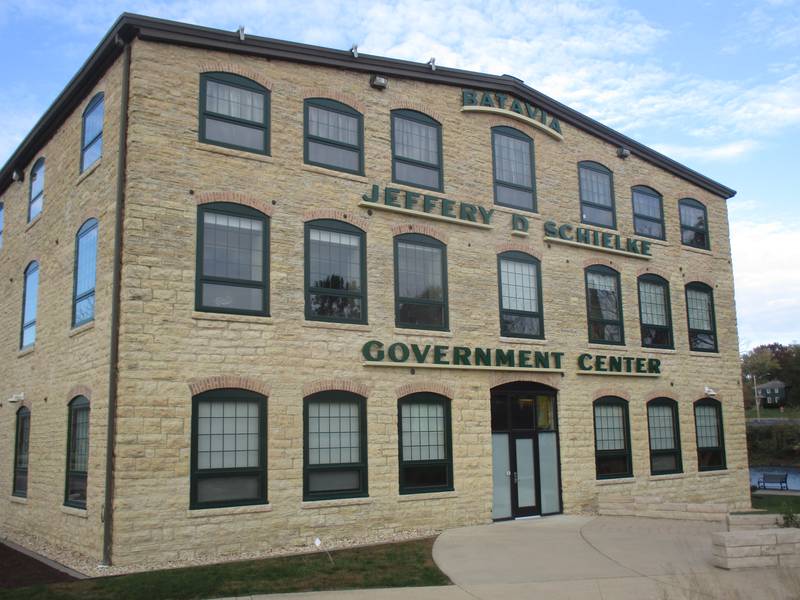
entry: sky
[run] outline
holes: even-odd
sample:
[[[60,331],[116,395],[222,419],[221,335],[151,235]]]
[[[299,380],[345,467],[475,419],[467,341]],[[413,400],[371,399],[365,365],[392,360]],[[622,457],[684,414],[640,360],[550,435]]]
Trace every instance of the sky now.
[[[4,163],[123,11],[231,30],[243,25],[250,34],[347,49],[357,43],[360,52],[423,62],[435,56],[437,65],[520,77],[530,86],[738,191],[729,202],[737,311],[741,351],[769,342],[800,343],[800,214],[794,161],[800,148],[800,0],[744,0],[648,2],[576,0],[519,1],[331,0],[222,0],[130,1],[0,0],[0,134],[0,164]]]

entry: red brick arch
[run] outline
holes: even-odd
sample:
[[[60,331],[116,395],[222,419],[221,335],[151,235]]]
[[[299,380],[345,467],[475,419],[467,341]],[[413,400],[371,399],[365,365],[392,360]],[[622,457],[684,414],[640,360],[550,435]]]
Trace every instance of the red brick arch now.
[[[369,389],[367,385],[358,381],[350,379],[339,379],[334,378],[319,380],[307,383],[303,387],[303,396],[305,397],[319,392],[328,391],[344,391],[354,393],[366,398],[369,396]]]
[[[430,106],[427,106],[420,103],[406,102],[401,102],[392,106],[390,110],[396,110],[403,109],[416,111],[426,115],[436,120],[439,124],[443,124],[444,122],[442,115],[435,111],[431,110]]]
[[[315,98],[324,98],[338,101],[349,106],[363,114],[365,113],[365,106],[361,100],[354,96],[332,88],[320,87],[314,87],[312,88],[306,88],[302,91],[304,99]]]
[[[397,397],[400,398],[417,393],[433,393],[444,396],[452,400],[455,399],[455,393],[449,386],[436,382],[417,382],[413,383],[405,384],[397,388],[396,393]]]
[[[489,388],[493,388],[510,383],[522,382],[539,383],[553,388],[559,390],[562,378],[560,374],[556,373],[541,373],[521,372],[519,373],[514,373],[496,374],[491,377]]]
[[[607,387],[605,388],[600,388],[595,390],[591,394],[590,400],[593,402],[602,397],[609,396],[613,396],[621,398],[629,402],[632,400],[630,394],[626,389],[615,387]]]
[[[705,284],[714,289],[716,288],[716,281],[705,273],[696,271],[688,271],[683,274],[684,279],[684,283],[687,284],[694,282],[700,282]]]
[[[313,209],[305,212],[303,216],[303,221],[306,222],[319,219],[328,219],[348,222],[364,231],[368,230],[369,220],[341,210],[325,208],[320,209]]]
[[[219,389],[243,389],[261,394],[269,397],[271,390],[270,384],[261,380],[245,376],[233,375],[220,375],[208,377],[191,379],[188,383],[192,396],[208,391]]]
[[[395,236],[408,233],[415,233],[428,236],[438,240],[447,245],[449,238],[447,234],[440,230],[428,224],[399,224],[391,227],[392,235]]]
[[[588,258],[583,261],[583,267],[586,268],[596,265],[602,265],[607,266],[621,273],[620,267],[612,260],[607,258],[596,257]]]
[[[273,87],[273,82],[256,71],[247,68],[231,62],[210,62],[208,63],[203,63],[199,66],[200,73],[217,72],[221,72],[235,74],[252,80],[256,82],[271,91]]]
[[[92,392],[91,388],[87,386],[81,384],[77,384],[72,387],[69,392],[67,398],[68,403],[73,399],[78,396],[83,396],[90,400],[91,400]]]
[[[541,261],[541,253],[536,249],[533,246],[517,242],[508,242],[496,245],[496,250],[497,254],[512,251],[521,252],[532,256]]]
[[[271,203],[262,198],[240,192],[226,191],[213,191],[209,192],[202,192],[194,194],[195,201],[198,206],[211,203],[220,202],[227,202],[247,206],[271,217],[273,212],[273,207]]]

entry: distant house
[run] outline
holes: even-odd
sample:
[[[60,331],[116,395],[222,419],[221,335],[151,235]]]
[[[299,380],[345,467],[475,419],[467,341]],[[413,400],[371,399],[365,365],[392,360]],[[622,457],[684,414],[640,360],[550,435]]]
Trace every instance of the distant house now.
[[[775,408],[785,405],[786,399],[786,385],[782,382],[778,380],[773,380],[757,386],[756,387],[756,396],[763,407],[768,408]]]

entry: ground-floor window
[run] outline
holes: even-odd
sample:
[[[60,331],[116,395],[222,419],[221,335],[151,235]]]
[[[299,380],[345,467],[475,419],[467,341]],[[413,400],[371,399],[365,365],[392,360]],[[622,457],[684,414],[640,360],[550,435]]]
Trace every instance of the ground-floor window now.
[[[13,496],[27,497],[28,479],[29,444],[30,430],[30,410],[24,406],[17,411],[16,418],[15,452],[14,463],[14,474],[12,492]]]
[[[399,402],[399,432],[400,494],[444,491],[453,489],[453,478],[450,403],[446,397],[428,393],[421,393],[403,397]]]
[[[673,399],[663,398],[657,398],[650,401],[647,406],[650,453],[651,475],[658,475],[682,472],[682,467],[677,403]]]
[[[604,479],[628,477],[632,477],[632,464],[630,444],[628,409],[628,402],[618,397],[604,397],[594,401],[594,419],[596,458],[596,473],[597,479]]]
[[[65,498],[65,505],[81,508],[86,508],[89,443],[89,402],[84,396],[78,396],[70,402],[68,410],[68,447]]]
[[[706,398],[698,401],[694,404],[698,460],[698,471],[704,471],[725,469],[726,465],[721,410],[721,404],[716,400]]]

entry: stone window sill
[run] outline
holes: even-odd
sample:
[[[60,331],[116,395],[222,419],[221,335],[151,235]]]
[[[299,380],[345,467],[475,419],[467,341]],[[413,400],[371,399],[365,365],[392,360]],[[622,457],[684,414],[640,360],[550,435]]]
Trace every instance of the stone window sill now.
[[[301,168],[305,171],[342,179],[344,179],[361,183],[369,183],[369,180],[364,176],[331,169],[316,165],[303,164]]]
[[[317,509],[333,507],[341,507],[372,504],[374,499],[366,497],[360,498],[347,498],[326,500],[310,501],[303,501],[300,506],[301,509]]]
[[[91,330],[95,328],[95,321],[93,320],[83,324],[70,330],[68,337],[74,337]]]
[[[372,328],[367,324],[345,323],[318,321],[312,321],[304,320],[301,327],[346,331],[369,332]]]
[[[636,477],[628,477],[626,478],[610,479],[596,480],[596,485],[601,486],[632,484],[633,484],[637,481]]]
[[[27,224],[24,230],[25,234],[26,233],[36,225],[42,218],[43,212],[40,212],[33,220],[28,223]],[[41,200],[44,201],[44,198]]]
[[[549,340],[543,339],[534,339],[511,337],[500,336],[499,339],[500,342],[506,344],[536,345],[547,345]]]
[[[18,504],[22,504],[24,505],[28,504],[28,498],[26,497],[22,497],[11,495],[9,498],[10,502]]]
[[[62,505],[60,508],[62,513],[86,519],[88,518],[88,510],[84,509]]]
[[[659,348],[641,347],[641,351],[646,353],[663,354],[677,354],[677,350],[673,349],[663,348]]]
[[[272,512],[273,508],[271,503],[260,505],[256,505],[229,507],[212,508],[187,510],[186,515],[190,518],[212,517],[219,516],[228,516],[246,514]]]
[[[713,256],[713,252],[709,250],[697,248],[681,244],[682,249],[686,251],[695,253],[708,256]]]
[[[102,163],[102,156],[86,170],[84,172],[80,173],[76,181],[76,186],[80,185],[83,181],[87,179],[90,175],[96,171]]]
[[[702,471],[698,471],[697,476],[700,477],[708,477],[721,476],[725,476],[730,474],[730,470],[726,469],[719,469],[721,470]]]
[[[718,359],[722,356],[717,352],[706,352],[690,351],[689,354],[691,356],[709,358],[713,358]]]
[[[445,492],[438,492],[414,494],[410,494],[398,495],[398,502],[408,502],[445,499],[455,498],[459,497],[458,491],[447,491]]]
[[[195,140],[194,143],[194,148],[204,152],[255,161],[265,163],[272,163],[275,161],[271,156],[262,154],[248,152],[205,143]]]
[[[35,345],[31,345],[30,347],[25,348],[18,351],[17,357],[20,358],[31,354],[35,351],[36,347]]]
[[[220,321],[225,322],[248,323],[266,325],[274,325],[273,318],[269,316],[239,315],[235,314],[209,312],[193,311],[191,317],[194,320]]]
[[[652,475],[648,477],[649,482],[650,481],[671,480],[682,479],[686,477],[686,473],[672,473],[674,474]]]
[[[627,345],[609,344],[591,343],[587,343],[587,348],[592,349],[597,349],[606,350],[610,353],[614,353],[621,352],[626,353],[630,351]]]
[[[395,327],[393,332],[397,335],[417,336],[421,337],[442,338],[453,338],[453,333],[449,331],[426,330],[422,329],[415,329]]]

